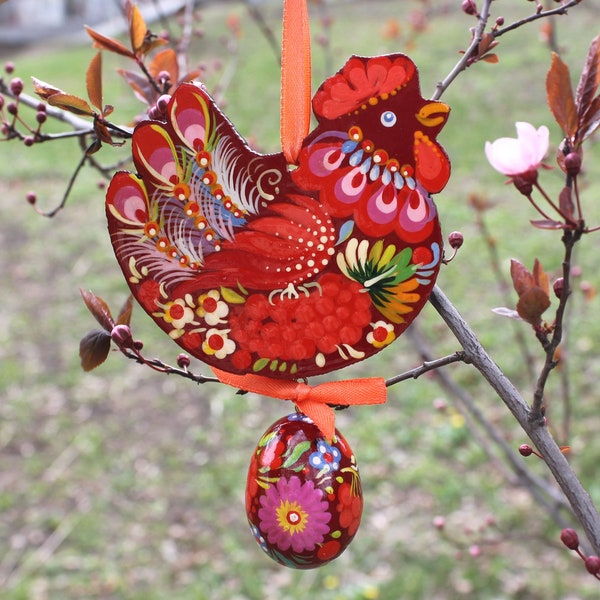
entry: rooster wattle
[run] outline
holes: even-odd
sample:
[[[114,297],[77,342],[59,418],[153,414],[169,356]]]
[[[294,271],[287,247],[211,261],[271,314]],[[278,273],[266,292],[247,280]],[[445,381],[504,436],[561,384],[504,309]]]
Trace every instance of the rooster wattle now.
[[[109,230],[115,253],[134,296],[160,327],[186,351],[210,365],[234,373],[260,373],[289,380],[327,372],[371,356],[392,342],[420,312],[435,282],[442,258],[442,239],[436,208],[429,194],[440,192],[450,176],[449,160],[435,139],[448,118],[448,106],[421,98],[416,67],[408,57],[400,54],[370,58],[352,56],[341,70],[322,84],[312,100],[318,124],[302,145],[297,166],[288,166],[283,154],[263,155],[251,150],[200,84],[182,83],[171,97],[162,120],[145,121],[135,128],[132,143],[134,163],[138,173],[117,172],[108,188],[106,204]]]

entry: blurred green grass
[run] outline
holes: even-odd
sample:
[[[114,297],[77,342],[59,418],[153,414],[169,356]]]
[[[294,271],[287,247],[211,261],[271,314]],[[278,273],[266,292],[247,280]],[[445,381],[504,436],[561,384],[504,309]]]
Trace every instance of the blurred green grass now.
[[[67,208],[51,221],[36,215],[24,201],[26,190],[35,189],[45,209],[58,203],[79,153],[76,142],[28,148],[15,143],[0,145],[1,183],[0,264],[4,277],[0,338],[0,574],[3,599],[298,599],[314,596],[326,600],[422,598],[596,598],[597,584],[558,542],[558,529],[523,489],[506,480],[498,461],[483,450],[448,399],[429,376],[393,387],[384,407],[358,408],[339,413],[338,424],[359,457],[366,502],[362,526],[352,546],[335,562],[315,572],[295,572],[273,565],[254,544],[244,517],[243,494],[248,459],[263,430],[290,407],[251,395],[239,397],[223,386],[199,386],[151,372],[115,354],[98,370],[85,375],[78,366],[78,339],[95,324],[79,298],[78,287],[90,288],[117,308],[127,295],[106,234],[102,193],[96,174],[88,171],[78,180]],[[489,312],[501,302],[468,198],[472,194],[486,195],[496,206],[484,214],[506,272],[510,256],[531,266],[536,255],[552,275],[559,273],[561,256],[558,234],[530,228],[531,208],[489,167],[483,155],[484,141],[513,133],[516,119],[551,126],[555,146],[561,139],[545,105],[544,79],[550,56],[535,24],[501,40],[499,65],[479,64],[460,77],[443,98],[453,109],[441,139],[453,162],[453,179],[437,200],[445,232],[460,229],[467,239],[455,262],[444,269],[438,281],[480,336],[494,357],[528,396],[533,389],[514,344],[511,323]],[[409,43],[410,22],[423,3],[378,1],[332,4],[326,9],[333,19],[330,56],[314,43],[315,85],[343,63],[348,55],[407,51],[419,66],[424,96],[431,94],[469,40],[470,21],[454,3],[437,2],[426,30]],[[194,43],[193,55],[208,65],[208,89],[224,82],[225,110],[242,133],[267,151],[278,149],[278,66],[267,42],[241,6],[220,2],[202,10],[205,36]],[[587,298],[576,288],[568,349],[572,380],[572,462],[598,501],[600,492],[597,476],[597,365],[594,349],[599,336],[597,297]],[[14,58],[20,78],[35,76],[74,93],[84,94],[84,71],[95,50],[88,46],[37,48]],[[481,409],[515,448],[525,440],[501,403],[470,368],[456,365],[447,370],[472,393]],[[594,9],[585,5],[556,21],[559,42],[576,77],[592,36]],[[408,336],[374,358],[334,376],[391,375],[420,363]],[[137,309],[132,322],[148,353],[173,363],[179,350]],[[119,107],[114,118],[131,118],[140,108],[110,71],[121,62],[105,57],[105,100]],[[439,355],[458,349],[434,311],[427,306],[418,322]],[[577,258],[585,280],[597,289],[596,238],[588,237]],[[590,223],[599,223],[598,186],[591,171],[583,189]],[[232,12],[240,16],[242,29],[235,59],[231,57],[226,19]],[[560,372],[553,379],[548,396],[549,415],[560,423]],[[508,16],[529,14],[531,3],[509,0],[497,6]],[[400,38],[388,39],[381,32],[392,17],[400,26]],[[278,30],[278,8],[267,4],[267,21]],[[553,171],[543,175],[551,188],[558,189],[561,175]],[[108,162],[126,155],[127,148],[104,151]],[[313,35],[323,33],[318,10],[313,10]],[[431,524],[438,514],[447,520],[443,533]],[[544,464],[528,459],[532,470],[545,476]],[[593,142],[586,156],[591,166],[599,151]],[[440,399],[450,406],[443,412],[433,407]],[[477,544],[482,552],[476,557],[468,550]]]

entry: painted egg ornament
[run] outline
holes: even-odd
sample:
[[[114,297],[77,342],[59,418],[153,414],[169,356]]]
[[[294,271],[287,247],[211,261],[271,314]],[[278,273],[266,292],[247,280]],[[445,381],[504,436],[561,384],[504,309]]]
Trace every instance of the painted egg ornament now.
[[[343,436],[336,430],[334,438],[328,442],[313,421],[301,413],[297,412],[280,419],[267,429],[258,444],[250,462],[246,488],[246,512],[251,529],[257,542],[266,554],[278,563],[292,568],[305,569],[320,567],[342,554],[354,537],[360,524],[363,505],[361,482],[354,454]]]

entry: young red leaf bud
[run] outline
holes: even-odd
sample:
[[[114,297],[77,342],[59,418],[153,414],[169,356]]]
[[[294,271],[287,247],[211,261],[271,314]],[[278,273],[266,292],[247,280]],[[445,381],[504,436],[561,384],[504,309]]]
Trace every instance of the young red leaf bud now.
[[[448,240],[449,244],[453,249],[458,250],[462,246],[464,241],[464,237],[462,233],[458,231],[452,231],[448,236]]]
[[[160,119],[162,113],[158,110],[156,106],[153,106],[148,109],[148,115],[150,119],[152,119],[156,120]]]
[[[123,324],[119,324],[114,327],[111,332],[111,338],[116,345],[120,348],[130,348],[134,347],[134,342],[131,330],[129,326]]]
[[[5,101],[5,97],[2,95],[0,95],[0,110],[4,107]]]
[[[44,123],[47,119],[47,115],[46,112],[42,111],[38,111],[36,114],[36,120],[40,125]]]
[[[462,3],[462,11],[469,15],[477,15],[478,13],[476,4],[474,0],[463,0]]]
[[[579,174],[581,169],[581,156],[575,152],[571,152],[567,154],[564,160],[564,166],[568,175],[575,176]]]
[[[523,444],[519,446],[519,452],[522,456],[527,457],[533,454],[533,450],[530,445],[526,444]]]
[[[561,277],[554,282],[553,287],[554,292],[557,298],[562,298],[562,296],[564,288],[564,279]]]
[[[35,192],[33,191],[28,191],[26,195],[26,199],[29,204],[34,205],[36,204],[37,200],[37,196]]]
[[[14,71],[14,67],[15,69],[14,63],[11,61],[9,61],[4,64],[4,69],[7,74],[12,74]]]
[[[24,145],[28,147],[32,146],[35,142],[35,140],[33,136],[25,136],[23,140]]]
[[[47,108],[46,104],[42,102],[41,102],[37,104],[36,110],[39,112],[46,112]]]
[[[164,85],[166,83],[170,81],[171,77],[169,71],[163,70],[161,71],[160,71],[157,77],[158,80],[160,84]]]
[[[24,86],[23,81],[19,78],[15,78],[11,80],[10,84],[10,88],[11,92],[16,96],[19,96],[23,90]]]
[[[436,529],[440,530],[444,528],[446,523],[444,517],[442,516],[435,516],[433,520],[433,525]]]
[[[185,369],[190,366],[191,362],[190,357],[186,354],[184,353],[180,353],[177,358],[177,363],[180,369]]]
[[[498,27],[502,27],[503,26],[505,21],[504,17],[500,16],[496,19],[496,24]]]
[[[133,347],[136,351],[140,352],[143,348],[144,345],[142,341],[140,340],[135,340],[133,343]]]
[[[570,528],[566,528],[561,531],[560,537],[563,544],[568,548],[572,550],[576,550],[579,546],[579,541],[578,536],[575,530]]]
[[[158,99],[156,103],[156,106],[157,110],[164,114],[166,112],[167,106],[171,98],[171,96],[167,94],[162,94]]]
[[[593,575],[598,575],[600,572],[600,559],[598,556],[592,555],[585,558],[585,566],[588,572]]]
[[[6,107],[7,112],[13,116],[17,114],[18,112],[18,108],[17,104],[13,102],[9,102]]]

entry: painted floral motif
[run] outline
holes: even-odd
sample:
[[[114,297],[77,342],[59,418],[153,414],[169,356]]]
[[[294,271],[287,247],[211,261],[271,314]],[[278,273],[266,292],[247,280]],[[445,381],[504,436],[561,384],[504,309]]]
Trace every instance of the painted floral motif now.
[[[160,328],[192,355],[220,369],[237,373],[257,372],[287,379],[321,374],[363,360],[393,342],[420,312],[434,284],[442,259],[441,231],[431,194],[441,191],[450,174],[449,160],[435,139],[448,118],[448,106],[421,98],[416,67],[409,58],[401,54],[371,58],[353,57],[317,90],[312,104],[319,124],[304,142],[296,169],[289,170],[282,154],[261,155],[249,148],[201,85],[181,84],[174,92],[161,119],[142,122],[135,129],[131,146],[136,173],[117,172],[107,192],[106,211],[114,251],[133,294]]]
[[[360,523],[363,506],[363,500],[361,495],[356,494],[350,483],[345,483],[340,486],[338,494],[339,500],[338,510],[340,511],[340,525],[347,530],[349,535],[354,535],[356,532]]]
[[[261,548],[274,560],[287,566],[304,569],[320,566],[340,555],[352,540],[359,526],[363,505],[360,481],[355,459],[351,449],[338,431],[334,440],[329,443],[322,439],[320,430],[312,421],[298,412],[278,420],[268,429],[259,442],[250,462],[246,488],[246,511],[253,534]]]
[[[329,444],[324,440],[320,440],[317,445],[317,451],[312,453],[309,457],[309,464],[313,467],[319,470],[319,474],[327,474],[338,470],[340,466],[341,453],[338,448]]]
[[[318,543],[322,543],[325,535],[329,532],[328,523],[331,519],[331,514],[327,511],[328,503],[323,498],[324,494],[320,489],[316,489],[314,482],[308,481],[302,484],[298,476],[292,476],[289,480],[282,477],[276,484],[269,487],[260,501],[261,507],[258,513],[261,523],[261,527],[270,543],[275,544],[280,551],[286,551],[291,547],[294,552],[300,553],[306,550],[312,551]]]

